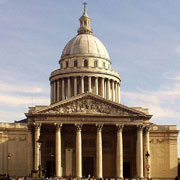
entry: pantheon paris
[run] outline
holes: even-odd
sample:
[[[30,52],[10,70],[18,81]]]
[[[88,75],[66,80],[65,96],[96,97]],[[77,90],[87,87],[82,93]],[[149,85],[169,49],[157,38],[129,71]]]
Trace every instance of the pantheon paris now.
[[[163,180],[161,179],[169,180],[173,179],[177,176],[178,170],[177,142],[178,131],[176,125],[159,125],[151,123],[151,117],[153,116],[148,113],[148,109],[140,107],[131,107],[121,104],[120,95],[121,78],[118,72],[111,69],[111,60],[105,46],[98,38],[93,35],[93,31],[91,27],[91,18],[88,16],[85,3],[83,15],[79,18],[80,26],[75,37],[70,40],[65,46],[60,58],[59,63],[60,67],[51,73],[49,78],[51,91],[50,99],[51,105],[30,107],[26,114],[26,119],[12,123],[0,123],[0,174],[8,174],[11,176],[27,176],[31,174],[39,176],[65,178],[71,176],[78,179],[87,177],[89,175],[96,178],[102,178],[121,179],[125,178]]]

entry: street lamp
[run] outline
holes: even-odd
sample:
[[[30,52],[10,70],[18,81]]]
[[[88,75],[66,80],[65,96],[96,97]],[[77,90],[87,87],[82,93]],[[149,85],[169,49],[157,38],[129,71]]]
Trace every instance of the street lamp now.
[[[146,156],[147,160],[147,168],[146,166],[147,170],[147,179],[149,180],[150,178],[150,166],[149,162],[150,154],[147,150]]]
[[[39,179],[41,176],[41,147],[43,142],[40,138],[40,136],[38,140],[37,139],[37,143],[39,150],[39,167],[38,165],[39,173]]]
[[[9,161],[11,158],[11,153],[8,153],[7,158],[7,178],[9,175]]]
[[[52,159],[52,178],[53,176],[53,165],[54,153],[52,151],[50,155]]]

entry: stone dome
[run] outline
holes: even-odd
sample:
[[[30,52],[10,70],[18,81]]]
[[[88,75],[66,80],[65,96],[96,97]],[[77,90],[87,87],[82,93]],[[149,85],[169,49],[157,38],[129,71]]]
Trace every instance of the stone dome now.
[[[77,56],[91,56],[108,60],[109,62],[110,60],[109,55],[107,50],[106,48],[100,40],[93,35],[91,34],[78,34],[78,35],[68,42],[63,51],[61,57],[62,58]]]

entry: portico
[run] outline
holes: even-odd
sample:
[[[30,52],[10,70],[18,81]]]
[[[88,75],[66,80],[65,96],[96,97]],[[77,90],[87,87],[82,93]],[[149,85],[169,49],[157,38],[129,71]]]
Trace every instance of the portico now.
[[[43,153],[53,151],[55,155],[54,163],[55,167],[55,175],[58,177],[62,177],[69,176],[68,171],[75,177],[80,178],[87,175],[88,169],[84,169],[84,161],[90,157],[92,160],[91,165],[93,168],[93,175],[98,178],[109,177],[115,177],[119,178],[128,177],[138,177],[142,178],[145,176],[144,167],[145,164],[144,159],[145,159],[143,151],[147,150],[149,142],[147,136],[147,132],[149,125],[144,123],[150,116],[139,111],[125,107],[120,105],[112,106],[110,111],[114,112],[112,117],[110,112],[107,115],[109,102],[110,101],[102,99],[99,95],[95,98],[92,93],[86,93],[61,104],[52,105],[48,108],[33,112],[29,115],[31,118],[33,123],[29,122],[35,129],[34,144],[36,144],[37,137],[41,136],[46,145],[42,146],[42,162],[44,157]],[[61,110],[61,108],[65,109],[66,104],[74,112],[73,115],[65,113],[65,112],[60,115],[54,113]],[[39,154],[35,153],[34,156],[34,167],[38,168],[38,160]],[[78,106],[82,108],[88,113],[84,114],[77,106],[76,112],[73,108],[76,102],[80,105]],[[98,109],[93,106],[101,107],[103,102],[104,112],[106,116],[101,117],[102,108]],[[71,163],[71,171],[67,170],[67,158]],[[91,106],[84,109],[87,105],[82,106],[86,101]],[[34,147],[34,152],[39,152],[36,145]],[[47,157],[45,157],[43,166],[46,166]],[[52,147],[48,149],[48,142],[51,142]],[[66,154],[68,150],[72,150],[70,155]],[[43,114],[47,117],[44,119],[42,118]],[[108,164],[108,159],[112,163]],[[140,116],[133,117],[135,114]],[[95,100],[97,104],[93,104]],[[90,113],[94,112],[94,116]],[[41,115],[40,119],[37,117]]]

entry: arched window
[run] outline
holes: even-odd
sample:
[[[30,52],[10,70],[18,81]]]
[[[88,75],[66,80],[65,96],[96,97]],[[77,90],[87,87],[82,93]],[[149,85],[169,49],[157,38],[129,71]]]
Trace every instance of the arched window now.
[[[77,60],[75,60],[74,63],[74,67],[77,67]]]
[[[88,61],[86,60],[84,60],[84,67],[88,67]]]
[[[63,68],[63,63],[60,64],[61,68]]]
[[[66,64],[66,68],[70,67],[69,66],[69,62],[67,60]]]
[[[98,62],[96,61],[94,61],[94,67],[98,67]]]

